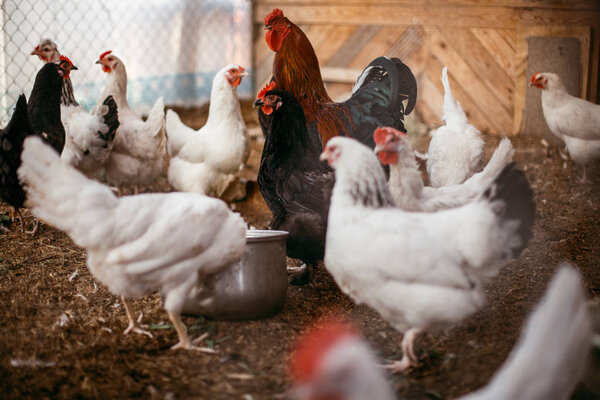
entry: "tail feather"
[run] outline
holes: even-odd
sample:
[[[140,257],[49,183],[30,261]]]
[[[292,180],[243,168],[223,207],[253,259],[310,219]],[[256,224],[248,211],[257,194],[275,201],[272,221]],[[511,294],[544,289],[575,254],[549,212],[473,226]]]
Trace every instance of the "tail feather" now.
[[[22,164],[18,171],[19,179],[24,186],[27,194],[26,204],[32,209],[33,214],[50,224],[69,233],[78,245],[85,247],[95,242],[91,238],[93,227],[108,218],[118,200],[106,186],[89,179],[67,164],[61,161],[58,154],[38,137],[34,136],[25,140],[22,155]]]
[[[441,78],[444,88],[445,93],[444,96],[444,103],[442,108],[443,114],[442,119],[447,123],[445,124],[454,126],[467,124],[467,117],[459,101],[456,100],[453,95],[450,87],[446,65],[442,70],[442,78]]]
[[[101,119],[104,124],[108,127],[108,131],[105,134],[100,131],[97,132],[97,136],[104,141],[111,144],[114,140],[116,131],[120,124],[118,117],[118,112],[117,105],[112,95],[109,95],[104,101],[101,106],[97,112],[101,115]]]
[[[154,104],[149,114],[145,124],[148,128],[150,132],[155,132],[155,137],[164,137],[165,116],[164,107],[164,102],[162,97],[159,97]]]
[[[501,141],[483,170],[475,174],[465,181],[463,185],[470,186],[478,186],[495,179],[506,166],[511,163],[514,153],[514,149],[509,138],[504,137]]]
[[[166,133],[168,137],[167,144],[169,155],[172,157],[176,156],[187,141],[190,136],[191,129],[182,122],[178,114],[172,110],[167,110],[166,117]]]
[[[518,169],[514,162],[506,166],[490,186],[482,195],[491,202],[500,201],[504,203],[504,207],[496,209],[501,220],[507,222],[514,221],[518,221],[519,225],[515,232],[519,240],[518,242],[510,242],[510,258],[517,257],[525,248],[532,234],[532,229],[535,213],[535,204],[533,198],[533,193],[523,172]]]
[[[551,283],[544,298],[539,304],[536,310],[530,315],[517,344],[501,368],[486,387],[460,399],[464,400],[484,400],[517,399],[527,400],[548,399],[565,400],[569,398],[574,388],[585,372],[586,360],[591,348],[592,338],[592,323],[585,298],[581,277],[576,269],[567,264],[563,264]]]

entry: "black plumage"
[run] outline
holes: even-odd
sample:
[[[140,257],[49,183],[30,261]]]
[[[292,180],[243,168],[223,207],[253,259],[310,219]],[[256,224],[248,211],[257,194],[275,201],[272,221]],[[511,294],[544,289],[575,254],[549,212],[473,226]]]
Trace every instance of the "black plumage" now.
[[[32,91],[29,98],[28,107],[29,118],[31,125],[36,133],[42,137],[60,154],[63,149],[65,141],[65,131],[61,121],[61,112],[60,108],[61,96],[63,85],[63,76],[67,67],[67,75],[70,70],[68,65],[62,66],[67,61],[61,61],[56,63],[52,62],[45,64],[37,73]]]
[[[274,215],[269,228],[290,232],[286,242],[287,256],[302,260],[308,267],[306,273],[298,276],[294,283],[302,284],[310,280],[313,266],[323,259],[324,253],[328,211],[335,177],[333,171],[327,164],[319,160],[322,149],[320,136],[315,129],[308,130],[301,105],[290,93],[278,90],[271,90],[261,99],[257,100],[256,105],[260,105],[259,114],[265,140],[258,176],[258,183],[265,202]],[[265,118],[263,110],[266,106],[272,108],[272,114]]]
[[[18,212],[23,205],[25,198],[25,194],[21,185],[18,180],[17,171],[21,164],[21,154],[24,141],[26,137],[35,133],[29,122],[27,108],[27,103],[25,95],[21,94],[17,101],[15,109],[9,122],[5,128],[0,131],[0,198],[12,206]]]

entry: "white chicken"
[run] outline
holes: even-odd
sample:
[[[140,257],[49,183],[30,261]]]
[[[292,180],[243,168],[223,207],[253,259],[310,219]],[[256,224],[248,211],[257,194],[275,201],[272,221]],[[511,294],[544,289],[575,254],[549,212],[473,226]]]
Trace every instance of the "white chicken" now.
[[[443,109],[443,115],[444,125],[431,132],[431,139],[427,156],[427,169],[431,185],[437,187],[462,183],[475,173],[482,170],[484,162],[484,143],[478,130],[472,125],[468,123],[468,119],[460,103],[453,97],[448,80],[447,67],[442,69],[442,80],[445,91]]]
[[[554,277],[543,298],[525,323],[519,341],[500,369],[486,386],[473,393],[463,396],[459,400],[503,400],[507,399],[536,400],[544,399],[567,400],[584,374],[592,339],[591,317],[586,304],[581,278],[576,269],[564,265]],[[291,397],[296,400],[331,398],[342,400],[390,400],[395,398],[391,388],[368,344],[346,323],[327,321],[310,330],[301,337],[291,357],[291,372],[295,385],[290,391]]]
[[[374,132],[374,139],[376,146],[374,150],[383,165],[390,165],[390,175],[388,183],[388,187],[396,205],[406,211],[421,211],[428,212],[461,206],[475,199],[503,169],[507,165],[512,161],[514,150],[509,139],[505,138],[501,141],[484,170],[475,174],[461,184],[456,184],[434,188],[423,185],[422,178],[411,146],[405,133],[390,127],[379,127]]]
[[[116,131],[119,125],[117,106],[113,98],[109,96],[102,98],[102,106],[91,114],[76,102],[70,77],[66,77],[63,81],[63,85],[61,97],[61,121],[65,129],[65,144],[61,156],[64,160],[89,176],[102,169],[112,150]],[[56,44],[50,39],[43,39],[30,54],[36,55],[43,61],[47,63],[59,60],[61,56]]]
[[[126,96],[127,92],[127,76],[125,66],[119,58],[113,55],[110,50],[101,54],[96,63],[101,64],[103,71],[109,75],[102,92],[100,98],[112,95],[118,107],[120,125],[117,131],[113,149],[106,163],[106,178],[108,183],[121,189],[127,185],[133,185],[136,193],[139,186],[150,182],[156,177],[162,174],[164,157],[166,153],[166,142],[164,118],[164,103],[162,97],[158,98],[154,104],[145,122],[129,105]],[[94,111],[101,107],[101,103],[97,103]]]
[[[87,250],[87,264],[93,276],[108,286],[111,292],[122,297],[129,320],[129,326],[124,333],[132,331],[148,334],[133,317],[129,298],[142,296],[158,291],[163,297],[164,306],[178,333],[179,343],[173,347],[209,351],[192,344],[180,316],[187,294],[208,275],[215,273],[241,257],[246,241],[246,226],[239,214],[232,213],[224,202],[201,195],[182,193],[147,194],[117,198],[107,186],[87,178],[67,164],[61,161],[55,151],[36,137],[31,137],[25,141],[19,178],[26,188],[27,204],[35,215],[68,234],[76,244]]]
[[[183,124],[178,115],[172,110],[167,111],[166,120],[169,153],[171,157],[168,173],[168,181],[177,190],[204,194],[215,197],[220,197],[234,179],[249,157],[250,147],[248,132],[241,114],[237,92],[237,88],[243,77],[249,75],[242,66],[228,65],[217,72],[213,80],[208,118],[207,122],[200,130],[196,131]]]
[[[542,89],[541,100],[544,117],[551,132],[565,142],[567,150],[572,160],[583,167],[582,183],[587,181],[587,165],[600,157],[600,106],[576,97],[569,94],[566,88],[558,75],[550,72],[543,72],[532,75],[529,85]]]
[[[421,330],[452,325],[472,314],[485,304],[484,285],[513,257],[518,256],[525,247],[530,236],[534,215],[532,192],[523,173],[512,164],[506,167],[478,198],[464,206],[431,213],[406,212],[395,207],[381,166],[372,150],[356,141],[345,137],[335,137],[328,142],[321,158],[326,159],[335,170],[336,178],[330,205],[326,238],[325,265],[341,289],[358,303],[364,302],[373,308],[394,327],[405,334],[402,343],[403,359],[390,365],[391,370],[402,371],[415,364],[418,359],[413,348],[414,339]]]

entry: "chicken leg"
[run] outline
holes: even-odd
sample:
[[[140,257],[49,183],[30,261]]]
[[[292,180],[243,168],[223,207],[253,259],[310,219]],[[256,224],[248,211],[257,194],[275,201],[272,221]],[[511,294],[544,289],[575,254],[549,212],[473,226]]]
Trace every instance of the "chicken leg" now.
[[[205,347],[199,347],[194,345],[191,341],[187,333],[187,329],[183,323],[179,314],[168,312],[169,317],[173,324],[178,334],[179,338],[179,342],[171,348],[173,350],[182,349],[199,351],[212,354],[218,353],[213,349]]]
[[[133,331],[135,333],[147,335],[148,337],[153,338],[152,333],[148,331],[143,329],[143,325],[141,325],[141,318],[137,320],[135,319],[132,311],[132,307],[130,301],[123,296],[121,296],[127,315],[129,321],[129,325],[123,333],[125,335]]]
[[[393,362],[383,367],[392,371],[392,373],[404,372],[409,368],[418,364],[418,357],[414,349],[414,341],[417,335],[421,332],[421,328],[410,328],[404,335],[401,346],[402,346],[403,356],[401,360]]]

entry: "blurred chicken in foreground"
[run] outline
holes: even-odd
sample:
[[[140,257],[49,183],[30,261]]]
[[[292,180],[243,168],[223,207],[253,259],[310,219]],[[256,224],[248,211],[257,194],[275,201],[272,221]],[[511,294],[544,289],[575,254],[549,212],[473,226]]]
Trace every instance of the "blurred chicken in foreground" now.
[[[520,338],[506,361],[488,384],[475,392],[460,398],[460,400],[504,400],[508,399],[531,400],[549,399],[564,400],[569,398],[576,385],[583,378],[592,338],[591,320],[585,299],[581,278],[576,270],[569,266],[562,266],[550,284],[545,295],[523,326]],[[295,385],[289,392],[291,398],[298,400],[335,399],[340,400],[391,400],[395,398],[392,389],[369,346],[348,323],[337,321],[324,321],[309,330],[299,339],[290,357],[291,377]]]
[[[600,106],[569,94],[565,86],[558,75],[550,72],[538,72],[531,77],[530,86],[534,86],[542,90],[541,99],[544,117],[551,132],[564,142],[571,159],[578,165],[583,166],[583,174],[581,179],[583,183],[587,182],[587,165],[600,158]]]
[[[246,225],[240,216],[231,212],[224,202],[204,196],[185,193],[149,194],[117,198],[108,187],[85,177],[79,172],[60,160],[57,154],[36,137],[25,140],[19,177],[27,192],[27,204],[35,215],[68,234],[76,244],[87,250],[87,264],[93,276],[108,286],[110,292],[121,296],[129,319],[129,326],[125,332],[133,331],[148,334],[133,317],[129,298],[143,296],[157,291],[162,295],[164,306],[179,335],[179,343],[173,347],[213,352],[193,345],[180,318],[181,311],[187,294],[207,275],[218,271],[241,257],[246,241]]]
[[[169,182],[176,190],[203,194],[215,197],[221,197],[243,167],[250,154],[250,145],[248,133],[241,113],[237,91],[237,87],[248,74],[240,65],[228,65],[217,72],[213,80],[207,124],[197,131],[185,125],[174,111],[168,109],[166,117],[166,124],[168,139],[168,150],[171,157],[168,173]]]
[[[451,208],[463,205],[473,200],[495,179],[505,166],[511,162],[514,150],[508,137],[502,140],[483,171],[476,173],[461,184],[453,184],[436,188],[423,185],[422,177],[411,146],[406,134],[391,127],[383,127],[375,129],[374,136],[376,146],[374,150],[383,165],[390,165],[390,174],[388,185],[392,196],[396,204],[405,211],[421,211],[428,212]]]

